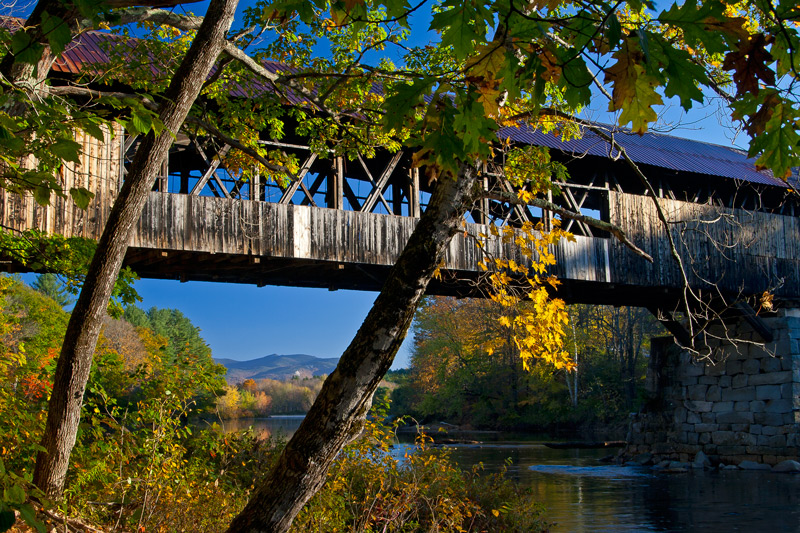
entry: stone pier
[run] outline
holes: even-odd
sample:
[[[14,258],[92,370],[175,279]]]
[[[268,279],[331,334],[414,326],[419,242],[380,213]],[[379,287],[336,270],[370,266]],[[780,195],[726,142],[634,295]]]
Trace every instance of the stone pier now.
[[[670,459],[685,462],[691,460],[701,450],[715,463],[738,464],[744,460],[773,464],[789,459],[798,460],[800,455],[800,309],[780,310],[775,317],[761,319],[773,334],[773,341],[759,345],[761,338],[744,320],[737,322],[728,336],[755,342],[741,342],[734,345],[716,340],[709,342],[710,357],[698,360],[679,348],[670,337],[653,339],[647,385],[650,399],[642,412],[632,417],[626,454],[652,453],[657,460]]]

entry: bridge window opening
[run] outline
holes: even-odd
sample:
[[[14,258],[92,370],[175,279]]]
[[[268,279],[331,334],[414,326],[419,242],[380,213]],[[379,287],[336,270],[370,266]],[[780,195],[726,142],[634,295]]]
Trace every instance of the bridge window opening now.
[[[425,211],[430,201],[431,193],[427,191],[419,191],[419,196],[420,208],[421,212]]]

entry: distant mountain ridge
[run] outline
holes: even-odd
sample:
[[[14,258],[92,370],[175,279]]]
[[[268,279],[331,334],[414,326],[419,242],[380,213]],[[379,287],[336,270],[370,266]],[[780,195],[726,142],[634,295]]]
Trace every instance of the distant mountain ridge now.
[[[227,368],[226,381],[230,384],[237,384],[249,379],[269,379],[286,380],[294,376],[307,377],[329,374],[334,370],[338,362],[338,358],[321,358],[305,354],[294,354],[286,355],[272,354],[263,357],[244,361],[222,358],[213,360]]]

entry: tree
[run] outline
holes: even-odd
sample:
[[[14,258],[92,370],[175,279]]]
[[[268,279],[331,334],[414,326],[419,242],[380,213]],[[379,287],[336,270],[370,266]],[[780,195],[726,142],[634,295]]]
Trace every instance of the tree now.
[[[152,132],[147,135],[137,151],[131,170],[116,201],[76,304],[70,318],[62,350],[57,364],[46,427],[42,442],[43,451],[39,453],[34,474],[34,482],[47,494],[58,495],[62,489],[69,461],[69,455],[76,437],[82,400],[103,317],[135,223],[139,216],[148,192],[173,140],[201,89],[205,78],[216,61],[224,42],[224,36],[230,27],[237,2],[233,0],[213,0],[209,6],[207,15],[181,65],[165,94],[158,113],[164,128],[157,134]]]
[[[73,301],[69,296],[64,286],[60,282],[55,274],[49,273],[38,275],[35,281],[31,285],[31,287],[41,293],[51,298],[62,307],[69,305]]]
[[[665,98],[676,98],[686,110],[713,92],[732,102],[733,115],[754,137],[750,152],[778,176],[786,176],[799,162],[795,124],[800,114],[794,90],[798,75],[797,6],[790,0],[741,4],[721,0],[689,1],[660,11],[648,3],[532,2],[523,7],[507,0],[462,3],[448,0],[436,7],[430,29],[441,33],[441,42],[431,47],[407,46],[409,3],[360,1],[342,2],[280,0],[249,11],[240,38],[247,46],[269,33],[263,53],[300,69],[275,74],[229,41],[218,45],[227,55],[217,72],[236,62],[231,81],[266,83],[279,94],[291,93],[303,104],[288,111],[320,151],[332,147],[342,155],[405,144],[417,149],[414,160],[437,185],[430,204],[364,323],[277,465],[230,530],[286,530],[300,507],[320,485],[333,455],[358,432],[371,396],[404,337],[415,308],[465,210],[479,194],[475,185],[481,164],[493,158],[499,125],[523,121],[571,136],[588,127],[607,140],[623,160],[636,167],[607,131],[575,118],[574,111],[591,103],[593,83],[608,101],[608,109],[619,113],[619,123],[644,133]],[[96,334],[96,309],[106,305],[109,281],[115,277],[133,224],[168,144],[167,135],[150,133],[140,148],[76,306],[62,356],[65,365],[90,360]],[[277,177],[292,176],[292,160],[255,148],[260,130],[282,128],[275,96],[213,107],[190,119],[202,132],[217,135]],[[44,0],[36,9],[23,36],[18,38],[13,64],[31,48],[65,41],[50,30],[54,13],[62,22],[78,19]],[[539,191],[547,188],[553,165],[541,163],[541,150],[514,150],[507,154],[517,184],[535,183]],[[179,93],[185,70],[177,71],[159,111],[165,130],[175,132],[183,118],[168,101]],[[77,420],[65,416],[81,400],[80,378],[71,393],[70,409],[54,399],[47,435],[57,435],[59,423],[72,428]],[[365,64],[365,54],[396,44],[407,49],[403,69],[384,60],[375,65]],[[63,476],[43,474],[54,470],[55,451],[43,456],[36,481],[56,493]],[[155,20],[185,29],[198,28],[198,19],[161,13],[140,15],[139,19]],[[245,107],[264,111],[246,120],[226,120],[226,132],[211,124],[219,117]],[[505,199],[551,209],[565,216],[579,217],[526,192]],[[310,58],[311,45],[321,40],[330,45],[331,58]],[[191,49],[221,17],[210,10]],[[184,64],[196,64],[195,85],[205,78],[198,63],[188,56]],[[491,265],[500,273],[520,275],[511,265]],[[71,87],[50,94],[94,94]],[[63,370],[58,370],[56,387],[67,388]],[[209,53],[203,66],[207,73],[217,54]],[[520,355],[531,354],[531,343],[521,342]],[[512,315],[508,324],[523,329],[525,324]],[[62,449],[57,461],[62,472],[66,459]],[[92,10],[94,18],[103,18],[108,10]],[[148,109],[148,102],[140,97],[138,112]],[[602,227],[625,240],[619,228]],[[178,100],[187,109],[194,97]],[[730,86],[736,91],[735,98],[724,91]],[[647,176],[635,168],[645,184]],[[382,94],[371,90],[378,83]]]

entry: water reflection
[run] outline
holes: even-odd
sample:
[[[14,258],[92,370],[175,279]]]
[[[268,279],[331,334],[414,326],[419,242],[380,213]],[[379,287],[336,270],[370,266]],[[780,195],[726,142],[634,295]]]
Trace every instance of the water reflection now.
[[[546,519],[555,524],[550,531],[577,533],[651,531],[686,532],[741,532],[800,533],[800,475],[739,471],[690,472],[683,474],[658,474],[645,468],[611,466],[599,461],[609,450],[561,450],[547,448],[539,442],[517,440],[476,445],[446,445],[452,456],[464,469],[482,462],[486,471],[495,472],[506,467],[508,477],[529,488],[546,509]],[[251,425],[262,435],[290,437],[303,421],[300,416],[242,420],[225,423],[226,430],[243,429]],[[405,442],[396,445],[392,453],[399,458],[413,451],[413,443]]]
[[[242,431],[252,427],[256,435],[262,439],[267,439],[271,437],[277,439],[288,440],[299,427],[305,415],[277,415],[266,418],[245,418],[221,421],[224,432],[233,432]]]
[[[683,474],[658,474],[647,468],[609,466],[599,461],[607,450],[553,450],[537,444],[520,443],[500,446],[452,446],[452,455],[463,467],[482,461],[489,471],[501,468],[505,459],[510,458],[512,462],[507,471],[511,477],[531,489],[536,497],[545,507],[547,520],[555,523],[551,531],[583,533],[630,531],[707,532],[800,532],[800,476],[746,471],[694,471]]]

